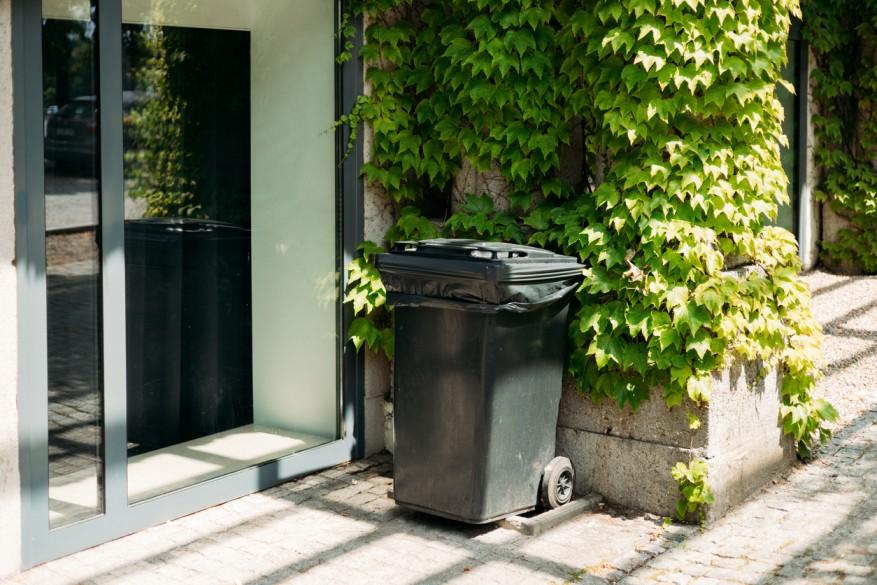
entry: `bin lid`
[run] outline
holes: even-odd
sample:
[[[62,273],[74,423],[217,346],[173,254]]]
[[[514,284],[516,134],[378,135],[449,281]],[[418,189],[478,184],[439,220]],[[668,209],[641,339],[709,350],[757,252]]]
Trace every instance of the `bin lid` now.
[[[431,239],[427,240],[398,242],[389,253],[379,255],[376,262],[386,288],[390,292],[490,303],[521,302],[536,301],[554,292],[563,284],[581,278],[583,268],[574,257],[566,256],[535,247],[507,243],[460,239]]]

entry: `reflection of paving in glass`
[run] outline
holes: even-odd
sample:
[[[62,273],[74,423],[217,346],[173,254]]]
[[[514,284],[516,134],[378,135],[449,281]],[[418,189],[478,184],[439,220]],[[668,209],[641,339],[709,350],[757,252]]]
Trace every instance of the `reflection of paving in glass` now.
[[[45,178],[46,202],[46,228],[52,230],[78,228],[88,226],[95,226],[98,222],[98,211],[95,204],[97,188],[97,180],[91,177],[80,177],[46,173]],[[145,211],[146,201],[125,197],[125,210],[131,217],[139,217]]]
[[[101,424],[102,414],[98,344],[99,304],[98,300],[99,273],[95,262],[83,260],[53,266],[50,261],[47,276],[47,297],[50,332],[48,339],[49,420],[48,425],[50,524],[54,528],[99,514],[102,508],[101,454],[102,434]],[[78,495],[74,498],[62,498],[59,494],[72,489]]]
[[[68,258],[51,255],[47,276],[48,311],[51,327],[49,338],[49,467],[50,526],[54,528],[92,517],[102,512],[102,411],[98,333],[100,304],[98,295],[100,276],[95,262],[87,260],[88,254],[77,253]],[[330,438],[291,432],[257,425],[248,425],[239,428],[131,457],[128,470],[131,501],[139,501],[329,442]]]

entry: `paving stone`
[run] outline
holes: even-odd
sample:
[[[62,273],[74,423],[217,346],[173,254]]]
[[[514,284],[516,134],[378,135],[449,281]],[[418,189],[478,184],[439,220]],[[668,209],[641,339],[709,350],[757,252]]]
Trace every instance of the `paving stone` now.
[[[837,365],[847,356],[844,347],[855,333],[836,289],[815,296],[815,314],[822,317],[826,332],[827,375],[819,386],[841,413],[834,439],[810,463],[798,465],[720,520],[704,528],[679,525],[663,526],[660,518],[603,506],[533,538],[496,526],[474,527],[432,518],[396,506],[392,498],[392,457],[382,454],[293,481],[46,564],[11,578],[10,585],[83,585],[148,583],[198,585],[237,584],[253,585],[349,583],[380,585],[442,583],[514,584],[519,583],[649,584],[706,585],[735,583],[782,584],[843,583],[865,585],[877,582],[877,349],[846,370]],[[88,404],[62,401],[53,424],[66,426],[88,409]],[[877,279],[849,279],[857,298],[877,298]],[[86,456],[80,460],[64,457],[71,470],[94,463]],[[817,290],[827,277],[815,272],[807,277]]]

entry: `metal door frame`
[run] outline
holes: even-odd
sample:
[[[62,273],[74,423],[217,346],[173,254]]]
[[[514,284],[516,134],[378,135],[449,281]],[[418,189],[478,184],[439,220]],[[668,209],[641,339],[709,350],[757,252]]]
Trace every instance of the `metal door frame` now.
[[[341,403],[339,440],[131,505],[127,495],[124,236],[123,224],[122,131],[121,0],[100,0],[98,17],[101,228],[104,413],[104,513],[55,530],[49,530],[48,460],[47,322],[42,79],[42,3],[35,0],[12,0],[12,16],[15,219],[19,317],[18,334],[20,468],[22,495],[22,562],[27,568],[137,531],[363,455],[363,359],[345,339],[352,312],[338,300],[337,389]],[[344,157],[349,131],[343,128],[336,136],[337,267],[341,291],[347,286],[344,268],[356,255],[356,245],[363,239],[363,185],[359,171],[364,156],[361,135],[349,156]],[[362,41],[362,24],[358,21],[352,58],[335,68],[336,113],[350,111],[363,86],[362,67],[357,53]],[[335,0],[336,54],[343,50],[344,40],[337,34],[347,1]]]

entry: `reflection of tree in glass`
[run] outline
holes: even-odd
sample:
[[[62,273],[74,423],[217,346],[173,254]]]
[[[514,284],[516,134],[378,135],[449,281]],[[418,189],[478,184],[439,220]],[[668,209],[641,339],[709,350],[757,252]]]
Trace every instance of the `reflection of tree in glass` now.
[[[184,122],[187,104],[173,89],[171,77],[171,69],[187,60],[188,54],[173,45],[172,35],[168,35],[159,27],[144,27],[134,33],[134,39],[145,56],[139,64],[134,64],[132,73],[136,87],[146,95],[147,99],[132,107],[127,123],[127,129],[131,143],[125,154],[129,197],[146,200],[145,217],[203,217],[202,207],[195,199],[196,181],[190,165],[190,156],[184,145]]]
[[[43,80],[44,106],[62,106],[68,103],[75,97],[95,95],[93,68],[94,62],[93,23],[86,21],[46,19],[43,25]]]

